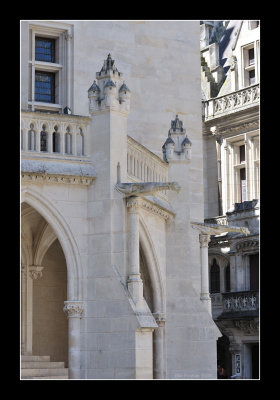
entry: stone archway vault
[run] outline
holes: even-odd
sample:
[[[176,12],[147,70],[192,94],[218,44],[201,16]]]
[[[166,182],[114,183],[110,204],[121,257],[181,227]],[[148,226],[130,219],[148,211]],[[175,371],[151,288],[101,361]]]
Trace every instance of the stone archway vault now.
[[[41,193],[36,190],[28,188],[23,190],[21,196],[21,203],[25,202],[32,207],[45,219],[52,229],[55,235],[58,239],[62,248],[65,257],[67,269],[67,300],[65,304],[64,310],[67,314],[68,318],[68,351],[69,373],[69,379],[79,379],[80,375],[80,320],[82,316],[84,307],[83,300],[83,272],[80,260],[78,247],[73,234],[67,222],[64,217],[51,200]],[[41,259],[44,253],[36,254],[37,259]],[[53,234],[50,241],[54,239]]]

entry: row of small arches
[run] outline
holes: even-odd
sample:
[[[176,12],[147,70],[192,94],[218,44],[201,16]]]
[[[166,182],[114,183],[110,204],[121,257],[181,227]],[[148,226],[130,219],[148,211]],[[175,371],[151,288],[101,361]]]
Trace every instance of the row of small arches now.
[[[27,132],[27,150],[34,151],[38,150],[42,152],[46,152],[50,151],[54,153],[58,153],[62,152],[62,144],[63,134],[59,131],[58,126],[54,126],[54,131],[51,133],[46,131],[46,125],[43,124],[39,136],[34,129],[34,126],[31,122],[30,128]],[[64,136],[64,154],[73,154],[73,138],[75,134],[77,155],[85,155],[84,142],[84,134],[81,127],[77,134],[71,133],[70,128],[71,127],[67,127]],[[50,150],[47,142],[52,139],[52,147]],[[39,140],[39,146],[37,146],[37,140]],[[23,137],[22,138],[22,150],[23,148]]]
[[[128,174],[136,177],[145,182],[163,182],[167,180],[164,177],[148,166],[145,162],[137,160],[136,158],[131,155],[127,154],[127,166]]]

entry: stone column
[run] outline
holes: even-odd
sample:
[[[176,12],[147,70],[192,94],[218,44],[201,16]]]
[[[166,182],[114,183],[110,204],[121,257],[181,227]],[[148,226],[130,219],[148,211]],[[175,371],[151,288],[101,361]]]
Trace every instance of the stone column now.
[[[69,374],[69,379],[80,379],[80,320],[82,316],[84,308],[84,305],[82,301],[73,301],[65,301],[63,311],[67,313],[68,321],[68,352]]]
[[[53,132],[51,129],[47,134],[47,149],[48,153],[53,153]]]
[[[65,133],[66,132],[62,131],[60,133],[60,153],[61,155],[65,155]]]
[[[230,257],[230,282],[231,292],[235,292],[237,291],[237,287],[236,270],[236,251],[234,250],[232,250],[228,253]]]
[[[223,209],[222,190],[222,178],[221,159],[221,147],[223,140],[222,136],[219,134],[216,126],[214,126],[210,128],[210,130],[215,137],[216,141],[217,162],[218,185],[218,197],[219,215],[223,215]]]
[[[72,155],[76,156],[77,154],[77,134],[78,133],[74,132],[72,134]]]
[[[208,244],[210,240],[210,235],[208,234],[200,233],[199,236],[200,245],[201,271],[201,293],[200,298],[205,305],[206,305],[210,315],[212,314],[211,307],[211,299],[209,293],[209,276],[208,255]]]
[[[166,377],[166,372],[164,360],[165,360],[165,350],[164,346],[165,340],[165,316],[162,314],[153,314],[154,317],[159,327],[154,330],[154,379],[165,379]]]
[[[27,266],[22,264],[21,269],[21,354],[25,354],[26,348],[26,298],[26,292],[27,272]]]
[[[139,221],[138,208],[140,199],[136,197],[128,200],[127,205],[129,212],[129,271],[127,285],[128,283],[128,289],[136,305],[140,307],[143,296],[143,283],[140,275],[139,252]]]
[[[28,267],[27,281],[26,288],[27,293],[26,298],[26,339],[25,354],[32,354],[33,319],[33,281],[34,279],[38,279],[42,277],[42,271],[44,267],[42,266],[32,265]]]

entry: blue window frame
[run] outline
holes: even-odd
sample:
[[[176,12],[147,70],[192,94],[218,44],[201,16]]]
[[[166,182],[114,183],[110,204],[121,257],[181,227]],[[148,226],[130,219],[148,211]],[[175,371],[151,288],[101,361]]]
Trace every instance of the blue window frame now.
[[[46,38],[36,37],[35,40],[35,60],[39,61],[50,62],[54,63],[55,61],[55,40]]]
[[[40,71],[36,71],[35,74],[35,101],[54,103],[55,103],[55,73],[46,72]]]

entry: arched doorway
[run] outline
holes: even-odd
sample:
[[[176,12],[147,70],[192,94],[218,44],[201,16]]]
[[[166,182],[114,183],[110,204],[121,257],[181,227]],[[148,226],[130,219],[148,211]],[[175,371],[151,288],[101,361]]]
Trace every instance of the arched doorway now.
[[[68,357],[69,379],[80,379],[80,321],[83,316],[84,309],[83,292],[83,272],[79,250],[76,240],[69,223],[61,211],[51,199],[37,187],[24,187],[21,194],[22,204],[22,214],[28,213],[28,206],[35,210],[44,223],[48,223],[49,231],[49,235],[43,235],[50,239],[42,242],[46,245],[38,248],[49,248],[54,239],[58,239],[64,254],[67,271],[67,299],[64,303],[63,311],[67,314],[68,322]],[[33,277],[40,276],[41,268],[39,261],[35,264],[32,244],[32,239],[33,235],[27,224],[22,223],[22,273],[23,280],[22,303],[22,312],[23,316],[22,321],[28,320],[24,327],[22,337],[22,348],[25,353],[32,354],[32,333],[33,329],[32,322],[32,303],[33,296],[27,296],[27,293],[32,293],[33,287],[29,278],[31,273]],[[41,260],[45,253],[41,251],[36,253],[36,260]],[[50,229],[53,234],[50,234]]]
[[[22,253],[21,306],[21,332],[22,354],[26,355],[49,356],[51,361],[63,361],[65,366],[68,367],[68,324],[67,317],[63,311],[64,302],[67,300],[67,270],[65,257],[60,243],[50,225],[42,215],[26,202],[23,202],[21,209],[22,218],[21,222],[22,232],[21,239]]]

